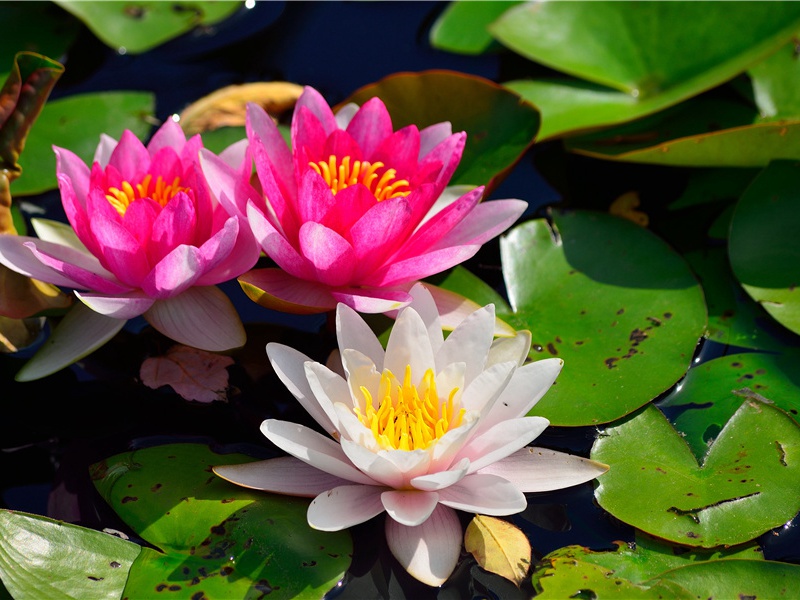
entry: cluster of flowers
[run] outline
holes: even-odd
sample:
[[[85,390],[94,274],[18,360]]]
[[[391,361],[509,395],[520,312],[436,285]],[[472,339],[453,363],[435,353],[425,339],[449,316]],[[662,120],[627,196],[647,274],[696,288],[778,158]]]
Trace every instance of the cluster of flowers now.
[[[384,104],[378,98],[334,113],[317,91],[307,87],[294,110],[290,149],[270,117],[256,105],[247,109],[247,138],[216,155],[203,148],[199,135],[187,140],[177,122],[167,121],[145,146],[132,134],[102,139],[90,169],[72,152],[56,147],[59,189],[70,226],[44,220],[33,222],[38,237],[0,236],[0,262],[24,275],[73,290],[95,316],[94,326],[73,332],[76,357],[100,337],[117,332],[128,319],[141,315],[156,329],[177,342],[219,352],[244,344],[245,332],[234,306],[216,284],[236,278],[251,298],[265,306],[302,314],[336,310],[342,370],[337,373],[286,346],[270,344],[267,353],[277,374],[330,438],[296,424],[267,419],[262,433],[291,456],[262,462],[216,468],[218,475],[238,484],[272,492],[314,497],[308,512],[309,525],[324,530],[341,530],[387,511],[386,536],[393,554],[412,575],[431,585],[441,585],[455,568],[461,545],[461,528],[453,509],[496,515],[516,514],[527,506],[523,492],[544,491],[589,481],[606,467],[578,457],[526,446],[549,425],[545,418],[524,416],[554,382],[563,364],[556,358],[524,365],[531,341],[527,333],[493,341],[495,319],[492,305],[470,314],[445,341],[434,298],[418,280],[457,265],[475,254],[481,245],[511,226],[527,206],[520,200],[481,201],[482,187],[457,196],[446,189],[464,151],[465,133],[452,133],[449,123],[395,130]],[[357,313],[398,311],[386,351]],[[279,267],[253,269],[263,250]]]

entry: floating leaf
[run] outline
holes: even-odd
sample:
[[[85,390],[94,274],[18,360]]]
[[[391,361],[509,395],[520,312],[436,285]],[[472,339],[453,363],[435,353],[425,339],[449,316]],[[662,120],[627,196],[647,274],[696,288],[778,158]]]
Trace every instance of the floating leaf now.
[[[742,353],[724,356],[693,367],[679,386],[664,399],[660,406],[668,414],[675,414],[672,420],[677,430],[683,434],[686,442],[699,460],[704,456],[709,446],[746,398],[761,398],[772,403],[789,413],[798,422],[800,411],[800,377],[797,372],[797,355],[784,356],[758,353]]]
[[[482,568],[512,581],[519,586],[527,574],[531,563],[531,546],[525,534],[512,524],[504,520],[484,515],[476,515],[466,528],[464,542],[466,551],[471,553]]]
[[[194,102],[184,109],[180,116],[181,127],[187,135],[209,131],[224,127],[245,126],[246,104],[251,103],[258,104],[272,116],[277,117],[287,110],[293,107],[303,90],[302,86],[286,82],[257,82],[247,84],[226,86]]]
[[[755,64],[748,70],[752,83],[754,100],[759,109],[760,117],[766,120],[797,119],[800,115],[800,93],[796,84],[800,71],[800,63],[797,56],[796,42],[792,41],[767,58]]]
[[[680,197],[668,206],[670,210],[677,210],[698,205],[738,199],[745,189],[760,171],[762,169],[746,168],[695,169],[690,175],[686,187]]]
[[[655,598],[666,592],[668,597],[685,598],[693,597],[677,586],[661,583],[658,578],[662,573],[693,564],[725,558],[741,558],[755,561],[763,559],[757,546],[711,551],[705,551],[673,546],[637,531],[635,543],[629,545],[618,541],[614,551],[595,552],[580,546],[568,546],[554,551],[544,557],[532,576],[534,586],[540,593],[542,598],[576,598],[581,590],[591,590],[596,597]],[[710,593],[714,589],[713,585],[706,590]]]
[[[99,1],[55,0],[57,4],[77,17],[102,41],[115,50],[122,49],[128,53],[141,53],[202,25],[211,25],[224,19],[243,6],[240,1],[182,1],[164,2],[149,0],[140,0],[121,3]]]
[[[12,190],[15,196],[37,194],[56,187],[55,156],[52,149],[53,144],[71,150],[87,163],[91,163],[102,132],[118,140],[125,129],[130,129],[138,138],[144,138],[150,129],[149,120],[152,116],[154,108],[154,94],[145,92],[100,92],[73,96],[48,102],[28,137],[24,153],[20,160],[24,174],[15,181]]]
[[[735,598],[740,599],[767,598],[771,599],[784,598],[791,599],[797,597],[800,566],[772,561],[761,561],[730,559],[690,565],[661,574],[658,581],[663,584],[677,584],[689,592],[691,598],[705,598],[711,596],[718,598]]]
[[[0,510],[0,579],[14,598],[83,599],[87,598],[117,600],[121,597],[132,564],[142,550],[140,546],[108,534],[46,518],[7,510]]]
[[[202,591],[209,598],[249,598],[269,594],[271,598],[320,597],[338,582],[349,565],[352,546],[348,532],[323,532],[311,529],[306,520],[308,500],[258,492],[231,485],[210,472],[213,465],[244,463],[249,457],[239,454],[217,454],[200,444],[175,444],[142,449],[112,457],[93,466],[93,478],[99,491],[126,523],[144,539],[163,551],[160,555],[147,557],[133,565],[125,590],[126,598],[151,598],[156,591],[181,591],[187,599]]]
[[[598,213],[580,211],[553,214],[554,229],[544,220],[531,221],[517,227],[501,240],[503,271],[513,313],[497,315],[518,329],[527,329],[532,333],[533,359],[558,356],[566,362],[555,385],[532,411],[547,418],[555,425],[571,426],[611,422],[648,402],[673,385],[687,371],[694,349],[705,328],[706,313],[701,290],[685,262],[658,237],[629,221]]]
[[[496,43],[486,27],[509,9],[523,2],[519,0],[498,0],[490,2],[479,2],[459,0],[450,2],[431,28],[430,35],[430,42],[433,47],[452,52],[475,55],[483,53]]]
[[[796,235],[800,227],[800,163],[790,162],[771,163],[750,185],[736,206],[731,223],[728,249],[733,272],[749,295],[756,301],[776,320],[794,333],[800,333],[800,246]]]
[[[386,105],[396,129],[413,123],[421,128],[444,121],[451,122],[453,131],[467,131],[467,141],[460,164],[450,184],[492,185],[493,181],[498,180],[516,163],[532,142],[539,128],[539,114],[533,106],[520,100],[516,94],[489,80],[461,73],[445,71],[428,71],[419,73],[403,73],[390,76],[357,91],[346,101],[361,104],[377,95]]]
[[[757,118],[755,110],[735,102],[710,98],[697,98],[659,114],[625,125],[596,133],[568,139],[566,146],[569,150],[584,155],[603,159],[674,166],[727,167],[749,167],[764,166],[774,159],[800,159],[800,120],[754,123]]]
[[[682,544],[708,548],[742,543],[753,539],[772,528],[784,524],[800,511],[800,497],[796,492],[800,487],[800,427],[781,410],[757,400],[749,399],[744,401],[716,438],[700,465],[687,444],[657,408],[651,406],[605,429],[592,447],[591,458],[610,465],[609,471],[599,477],[595,495],[598,503],[615,517],[653,535]]]
[[[234,363],[233,358],[182,345],[173,345],[164,356],[147,358],[142,364],[139,375],[144,385],[154,389],[167,385],[171,387],[184,399],[202,402],[212,402],[216,400],[226,401],[229,376],[226,368]]]

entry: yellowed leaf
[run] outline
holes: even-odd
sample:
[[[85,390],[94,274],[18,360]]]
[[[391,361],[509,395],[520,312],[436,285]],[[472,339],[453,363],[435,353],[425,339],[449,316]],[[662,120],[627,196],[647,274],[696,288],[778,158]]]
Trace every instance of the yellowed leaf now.
[[[11,353],[16,352],[32,344],[39,337],[46,318],[14,319],[8,317],[0,316],[0,352],[5,353]]]
[[[642,227],[647,227],[649,224],[649,216],[645,212],[637,210],[641,203],[638,193],[634,191],[630,191],[620,196],[613,201],[609,208],[609,213],[629,220]]]
[[[235,362],[230,357],[216,354],[182,345],[175,345],[170,348],[164,356],[147,358],[140,367],[140,378],[143,384],[154,389],[168,384],[184,399],[202,402],[222,401],[226,400],[229,375],[226,368]]]
[[[226,86],[190,104],[180,115],[180,123],[187,136],[228,126],[244,126],[247,103],[253,102],[261,106],[274,117],[293,107],[303,90],[302,86],[287,82],[258,82],[246,84]]]
[[[46,310],[69,308],[73,301],[72,296],[62,292],[55,286],[27,277],[0,265],[0,315],[17,319],[27,318]]]
[[[526,576],[530,567],[531,557],[531,547],[526,535],[518,528],[509,522],[489,516],[476,515],[466,528],[464,541],[466,550],[471,553],[482,568],[510,580],[519,586]]]

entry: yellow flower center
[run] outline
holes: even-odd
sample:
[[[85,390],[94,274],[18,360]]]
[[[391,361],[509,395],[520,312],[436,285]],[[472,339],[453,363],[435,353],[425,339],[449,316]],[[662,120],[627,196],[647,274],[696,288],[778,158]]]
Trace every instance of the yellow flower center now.
[[[130,204],[139,199],[150,198],[159,203],[163,208],[179,191],[187,192],[188,188],[180,186],[180,177],[175,177],[171,184],[167,184],[160,175],[151,190],[152,175],[148,174],[134,187],[127,181],[122,182],[121,189],[111,186],[107,191],[106,198],[122,217]]]
[[[411,368],[409,364],[406,368],[404,380],[401,385],[387,368],[382,374],[379,387],[380,404],[376,410],[370,393],[364,386],[360,388],[366,400],[366,412],[362,413],[358,407],[354,407],[355,414],[364,425],[370,428],[375,438],[384,449],[412,450],[425,449],[451,429],[460,426],[465,411],[463,408],[454,414],[454,397],[459,388],[453,388],[446,400],[440,401],[436,389],[434,372],[428,368],[418,388],[411,383]]]
[[[367,187],[378,201],[397,197],[406,196],[411,192],[408,180],[402,179],[397,179],[397,171],[393,169],[387,169],[379,176],[377,172],[385,166],[383,162],[352,161],[350,156],[343,157],[340,164],[336,155],[330,155],[327,161],[310,162],[309,166],[322,176],[334,195],[340,191],[352,185],[360,183]]]

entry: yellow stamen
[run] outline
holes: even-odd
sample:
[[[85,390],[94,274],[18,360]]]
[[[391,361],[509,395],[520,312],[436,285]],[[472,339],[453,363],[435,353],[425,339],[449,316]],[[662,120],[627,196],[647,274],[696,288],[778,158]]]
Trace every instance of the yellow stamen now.
[[[402,385],[398,382],[393,374],[387,369],[382,373],[378,393],[379,404],[376,410],[371,393],[364,386],[360,388],[366,401],[363,413],[357,406],[354,411],[359,420],[372,431],[374,437],[384,449],[412,450],[425,449],[451,429],[460,426],[465,412],[463,408],[455,414],[454,398],[459,388],[454,388],[449,394],[447,400],[440,400],[436,389],[434,372],[429,368],[425,373],[418,387],[412,383],[410,365],[407,365]]]
[[[116,187],[110,187],[107,191],[106,197],[110,204],[123,216],[131,203],[138,199],[149,198],[164,206],[179,192],[187,192],[188,188],[180,186],[180,177],[175,177],[170,185],[159,175],[151,191],[152,174],[147,174],[134,188],[129,181],[123,181],[120,189]]]
[[[327,161],[310,162],[309,166],[322,176],[334,195],[340,191],[354,184],[361,183],[374,195],[377,201],[381,201],[391,198],[406,196],[410,193],[410,185],[407,179],[397,179],[397,171],[391,168],[384,170],[379,177],[378,171],[385,167],[384,163],[378,161],[374,163],[356,160],[351,162],[351,156],[342,157],[340,164],[336,155],[330,155]]]

